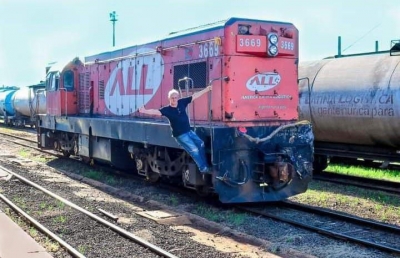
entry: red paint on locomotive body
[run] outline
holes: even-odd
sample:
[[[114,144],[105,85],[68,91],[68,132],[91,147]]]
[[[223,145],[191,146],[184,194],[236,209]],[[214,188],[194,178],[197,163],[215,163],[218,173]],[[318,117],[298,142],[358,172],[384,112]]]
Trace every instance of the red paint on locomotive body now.
[[[135,111],[144,104],[149,108],[159,108],[168,104],[166,93],[173,88],[183,88],[185,83],[177,84],[180,79],[186,76],[195,78],[188,89],[182,89],[184,95],[193,93],[208,85],[210,80],[228,76],[229,81],[220,80],[213,82],[211,112],[208,109],[207,97],[203,97],[193,105],[190,115],[194,121],[208,121],[210,112],[212,121],[219,121],[234,125],[237,122],[248,122],[255,125],[269,121],[288,121],[297,119],[298,91],[297,83],[298,35],[296,28],[291,24],[277,24],[265,21],[242,21],[238,20],[227,25],[192,32],[185,35],[173,34],[168,38],[152,43],[87,57],[84,64],[74,71],[75,79],[81,78],[80,84],[76,81],[78,95],[67,91],[55,92],[53,97],[50,93],[50,99],[57,99],[48,107],[53,115],[76,114],[77,95],[80,96],[81,105],[85,105],[90,85],[93,85],[94,96],[94,113],[98,115],[117,116],[141,116]],[[269,55],[268,45],[270,32],[277,36],[276,48],[278,52],[275,57]],[[245,35],[238,34],[239,25],[249,28]],[[287,29],[292,31],[291,38],[285,37]],[[80,107],[80,113],[88,113],[87,108]],[[69,70],[67,65],[64,71]],[[77,69],[83,72],[78,74]],[[63,83],[60,79],[60,88]]]
[[[87,161],[98,160],[120,167],[131,169],[152,180],[164,176],[182,178],[184,186],[198,190],[210,188],[219,194],[221,202],[241,202],[276,201],[305,191],[312,175],[312,133],[310,123],[297,123],[298,89],[297,83],[298,45],[298,31],[291,23],[232,18],[228,20],[174,33],[161,40],[86,57],[83,63],[76,58],[61,69],[54,67],[49,71],[47,78],[47,114],[39,117],[38,141],[40,147],[60,150],[66,155],[74,154]],[[204,182],[190,157],[173,141],[168,123],[160,118],[140,114],[136,111],[144,105],[149,109],[157,109],[169,104],[167,94],[173,88],[177,89],[182,97],[191,95],[212,84],[212,90],[189,105],[187,111],[193,128],[205,142],[208,158],[213,168],[213,182]]]

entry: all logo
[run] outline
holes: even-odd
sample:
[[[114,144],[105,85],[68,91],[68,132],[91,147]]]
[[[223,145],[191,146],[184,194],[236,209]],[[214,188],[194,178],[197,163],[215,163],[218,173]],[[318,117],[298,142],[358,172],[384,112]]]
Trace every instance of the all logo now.
[[[246,87],[251,91],[263,91],[270,90],[280,84],[281,78],[279,74],[271,72],[272,73],[269,73],[257,74],[248,79],[246,83]]]
[[[150,101],[160,87],[164,72],[163,60],[160,54],[149,48],[143,48],[132,54],[140,54],[136,57],[120,61],[111,73],[105,88],[105,100],[106,106],[113,114],[120,115],[128,115],[136,111],[140,107]],[[139,55],[142,53],[152,53],[148,54]]]

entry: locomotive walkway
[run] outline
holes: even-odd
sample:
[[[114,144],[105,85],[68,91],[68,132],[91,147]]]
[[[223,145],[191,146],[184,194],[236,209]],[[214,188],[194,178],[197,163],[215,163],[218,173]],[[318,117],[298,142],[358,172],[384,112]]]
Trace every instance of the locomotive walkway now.
[[[14,222],[0,209],[0,258],[41,258],[51,258],[52,256],[40,245],[24,231]],[[0,179],[7,177],[6,172],[0,169]]]

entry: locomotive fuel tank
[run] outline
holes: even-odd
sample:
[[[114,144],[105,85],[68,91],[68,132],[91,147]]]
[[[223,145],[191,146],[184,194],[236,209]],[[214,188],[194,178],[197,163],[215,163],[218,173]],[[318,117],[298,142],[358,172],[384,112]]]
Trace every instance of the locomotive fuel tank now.
[[[400,75],[400,56],[391,56],[388,52],[348,57],[325,59],[318,61],[301,63],[299,67],[299,76],[300,98],[299,111],[300,119],[305,119],[312,122],[316,142],[324,142],[395,148],[400,148]]]

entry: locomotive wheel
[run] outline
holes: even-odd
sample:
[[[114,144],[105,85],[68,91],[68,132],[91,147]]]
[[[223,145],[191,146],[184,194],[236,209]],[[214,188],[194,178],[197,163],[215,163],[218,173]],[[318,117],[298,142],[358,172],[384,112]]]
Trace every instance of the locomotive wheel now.
[[[152,171],[148,171],[146,176],[146,180],[151,183],[155,183],[159,181],[160,177],[160,174]]]
[[[70,154],[71,155],[69,151],[63,150],[62,151],[63,156],[68,158],[69,156],[70,158]]]
[[[195,188],[198,195],[202,197],[206,197],[210,196],[211,192],[209,191],[209,187],[205,185],[196,185]]]
[[[81,160],[86,164],[91,165],[94,163],[93,159],[89,157],[81,156]]]

